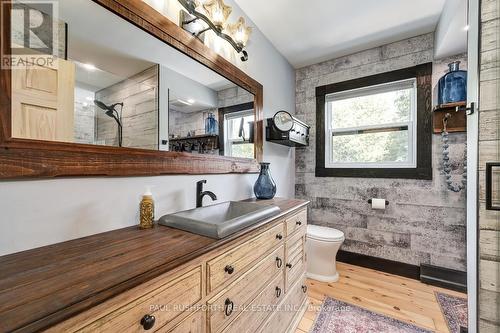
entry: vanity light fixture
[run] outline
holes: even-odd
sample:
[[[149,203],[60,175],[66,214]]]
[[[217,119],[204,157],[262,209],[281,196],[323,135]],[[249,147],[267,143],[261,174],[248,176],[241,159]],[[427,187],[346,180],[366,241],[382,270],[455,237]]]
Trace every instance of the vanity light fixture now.
[[[208,14],[211,19],[212,23],[216,26],[218,30],[223,30],[224,25],[232,11],[232,8],[224,3],[223,0],[214,0],[203,4],[203,7]]]
[[[228,24],[227,29],[229,33],[234,39],[237,44],[242,46],[243,48],[247,43],[250,35],[252,31],[252,28],[246,26],[245,21],[243,17],[240,17],[237,22],[233,24]]]
[[[245,25],[245,21],[241,16],[235,24],[225,24],[232,11],[231,7],[224,4],[223,0],[178,0],[179,2],[191,16],[187,15],[184,11],[181,11],[180,20],[181,27],[195,36],[199,38],[202,33],[211,30],[219,37],[225,39],[241,55],[240,59],[243,61],[248,61],[248,54],[245,47],[252,29]],[[191,27],[191,29],[187,26],[200,20],[206,24],[206,27],[201,29]]]

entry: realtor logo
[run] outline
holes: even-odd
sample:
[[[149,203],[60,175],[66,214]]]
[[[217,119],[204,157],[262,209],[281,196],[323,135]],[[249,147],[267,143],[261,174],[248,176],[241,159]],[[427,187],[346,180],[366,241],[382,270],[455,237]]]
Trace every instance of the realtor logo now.
[[[57,13],[58,5],[57,1],[29,0],[21,0],[19,1],[2,1],[1,12],[1,19],[5,20],[10,17],[10,22],[1,22],[2,30],[2,37],[10,33],[10,52],[4,48],[3,42],[1,51],[2,61],[2,69],[9,68],[24,67],[33,65],[42,66],[53,66],[57,55],[58,45],[58,35],[59,29],[57,17]],[[8,28],[10,31],[3,30]]]

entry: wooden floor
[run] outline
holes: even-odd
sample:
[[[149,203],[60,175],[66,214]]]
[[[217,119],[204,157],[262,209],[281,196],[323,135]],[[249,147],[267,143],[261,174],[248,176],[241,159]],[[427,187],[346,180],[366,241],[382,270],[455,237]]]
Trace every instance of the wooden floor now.
[[[446,324],[434,295],[434,290],[461,297],[467,297],[464,294],[424,284],[418,281],[365,268],[337,262],[337,268],[340,274],[340,280],[335,283],[324,283],[308,279],[308,297],[311,305],[299,324],[296,333],[308,332],[312,327],[320,305],[327,296],[403,321],[411,323],[417,326],[439,332],[449,333]]]

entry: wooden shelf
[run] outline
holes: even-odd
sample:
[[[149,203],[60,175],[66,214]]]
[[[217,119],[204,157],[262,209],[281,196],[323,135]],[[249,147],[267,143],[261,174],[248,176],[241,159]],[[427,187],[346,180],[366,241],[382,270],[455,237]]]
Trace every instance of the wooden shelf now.
[[[175,141],[180,141],[199,140],[215,138],[218,138],[218,135],[212,134],[204,134],[202,135],[198,135],[187,137],[181,137],[173,138],[169,139],[170,142]]]
[[[434,107],[433,111],[440,111],[447,110],[449,111],[451,109],[455,110],[457,107],[462,108],[466,107],[466,103],[464,100],[463,102],[449,103],[445,104],[437,105]]]
[[[436,135],[442,133],[443,127],[443,120],[448,112],[451,116],[448,120],[447,127],[448,133],[459,132],[466,132],[467,128],[466,127],[466,111],[465,113],[466,101],[463,102],[451,103],[439,105],[435,106],[433,110],[433,131]]]

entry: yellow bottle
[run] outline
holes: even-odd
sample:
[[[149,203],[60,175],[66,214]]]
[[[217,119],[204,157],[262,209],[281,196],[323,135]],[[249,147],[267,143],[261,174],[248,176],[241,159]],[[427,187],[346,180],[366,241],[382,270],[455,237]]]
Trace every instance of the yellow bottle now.
[[[139,227],[142,229],[148,229],[154,227],[154,202],[152,194],[150,188],[148,187],[146,192],[143,195],[140,205],[140,223]]]

